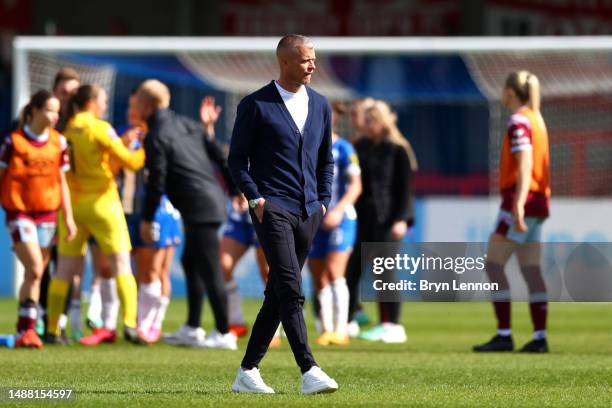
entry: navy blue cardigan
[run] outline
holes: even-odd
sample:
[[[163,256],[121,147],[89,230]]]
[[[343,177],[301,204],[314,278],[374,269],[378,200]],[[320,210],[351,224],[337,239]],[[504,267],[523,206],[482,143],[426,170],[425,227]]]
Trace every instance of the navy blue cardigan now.
[[[334,163],[331,146],[331,109],[326,98],[307,86],[309,99],[308,114],[303,133],[300,132],[273,82],[244,98],[237,107],[237,114],[232,136],[228,161],[231,174],[239,188],[249,200],[262,197],[296,215],[311,215],[320,209],[322,203],[327,209],[331,196],[331,187]]]

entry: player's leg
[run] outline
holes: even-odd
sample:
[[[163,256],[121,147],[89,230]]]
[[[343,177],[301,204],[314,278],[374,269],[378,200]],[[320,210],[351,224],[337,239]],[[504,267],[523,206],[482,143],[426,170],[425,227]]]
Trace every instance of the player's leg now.
[[[114,343],[116,340],[116,327],[120,304],[116,288],[116,283],[113,277],[109,262],[107,258],[102,252],[98,245],[90,242],[90,247],[94,271],[94,282],[97,282],[99,303],[99,313],[90,315],[88,310],[88,324],[92,330],[92,334],[81,338],[80,343],[86,345],[97,345],[103,343]],[[97,319],[98,323],[94,326],[93,319]]]
[[[122,308],[124,328],[124,339],[134,343],[142,343],[143,341],[137,330],[137,288],[136,281],[132,272],[130,253],[132,248],[127,224],[121,203],[117,191],[110,191],[95,199],[89,222],[91,232],[103,253],[108,259],[112,275],[116,279],[117,291]]]
[[[101,326],[94,329],[92,335],[82,338],[80,343],[86,345],[95,345],[103,343],[114,343],[116,340],[116,329],[119,311],[120,303],[117,291],[116,282],[113,276],[108,258],[104,255],[99,247],[96,245],[91,247],[94,263],[94,268],[95,272],[98,276],[100,289],[100,300],[102,304],[100,317],[102,322]]]
[[[135,343],[141,343],[142,340],[137,332],[137,286],[136,281],[132,272],[130,260],[130,252],[122,252],[107,254],[112,274],[116,280],[117,292],[122,309],[122,318],[124,326],[124,336],[126,340]]]
[[[161,295],[151,329],[149,333],[149,340],[159,340],[162,331],[162,327],[170,300],[171,288],[170,273],[174,258],[175,250],[175,246],[170,246],[163,249],[164,258],[162,262],[161,277]]]
[[[342,222],[331,235],[329,250],[326,259],[326,269],[328,273],[333,296],[334,312],[334,334],[332,337],[332,343],[338,345],[346,345],[349,341],[348,333],[349,295],[349,290],[345,276],[347,268],[356,239],[356,220],[345,217]]]
[[[58,215],[58,244],[57,249],[58,253],[57,266],[57,270],[49,285],[47,300],[47,332],[45,336],[45,341],[52,344],[65,344],[66,342],[61,336],[59,322],[60,315],[64,309],[69,294],[70,286],[75,275],[82,276],[84,269],[84,263],[87,246],[86,245],[89,235],[87,227],[80,222],[82,210],[87,206],[73,201],[73,207],[74,215],[77,226],[77,233],[73,240],[67,243],[66,238],[68,233],[63,218],[63,213],[60,211]]]
[[[166,224],[168,235],[166,241],[166,246],[164,250],[164,258],[162,263],[161,278],[161,295],[151,330],[149,334],[150,339],[161,339],[162,327],[170,301],[171,291],[171,270],[174,263],[175,249],[182,243],[182,224],[180,215],[178,211],[174,209],[171,213]]]
[[[219,250],[219,259],[224,278],[228,301],[228,317],[231,331],[238,337],[244,336],[247,332],[245,320],[243,314],[239,289],[237,284],[233,277],[233,271],[236,264],[246,252],[249,247],[239,240],[235,238],[235,234],[231,235],[225,233],[220,243]],[[235,232],[235,229],[230,230]]]
[[[48,293],[48,306],[47,310],[48,320],[46,341],[50,343],[63,343],[60,337],[61,333],[61,329],[59,325],[59,319],[69,294],[70,284],[73,280],[73,275],[82,275],[84,268],[84,255],[69,255],[63,254],[60,249],[58,256],[58,268],[56,276],[50,282]]]
[[[349,297],[349,292],[345,277],[346,268],[351,254],[351,249],[343,251],[335,251],[328,254],[326,260],[326,270],[328,271],[331,290],[333,297],[334,333],[331,342],[337,345],[344,345],[348,344],[348,319]]]
[[[255,243],[255,250],[256,260],[262,281],[266,284],[268,279],[270,268],[266,259],[263,249],[259,243]]]
[[[542,275],[541,264],[541,245],[539,237],[541,233],[541,220],[530,222],[528,218],[526,221],[531,232],[533,239],[521,245],[517,250],[517,254],[520,267],[523,276],[527,284],[529,295],[529,303],[531,319],[533,324],[533,339],[520,349],[524,352],[548,352],[548,346],[546,338],[547,316],[548,307],[546,285]]]
[[[148,336],[153,324],[162,295],[162,289],[161,278],[164,261],[166,256],[165,252],[165,248],[149,247],[140,247],[133,250],[138,286],[138,327],[140,331]]]
[[[349,292],[349,321],[347,329],[350,337],[358,337],[360,333],[359,313],[360,315],[360,283],[362,274],[361,255],[361,243],[369,240],[372,233],[373,225],[367,218],[367,214],[362,217],[358,218],[355,245],[348,262],[346,273],[346,279]]]
[[[511,308],[510,289],[508,281],[504,271],[504,267],[510,257],[517,248],[519,244],[514,239],[509,239],[508,217],[504,218],[500,217],[496,230],[491,236],[489,241],[487,255],[486,268],[486,272],[490,282],[498,284],[498,290],[491,293],[492,300],[497,323],[497,334],[488,342],[480,345],[474,346],[473,350],[481,352],[494,351],[512,351],[514,347],[511,329]]]
[[[69,304],[67,312],[67,317],[70,324],[70,338],[74,341],[79,341],[83,336],[81,317],[81,276],[76,274],[73,278],[72,283]]]
[[[172,289],[171,276],[171,272],[172,266],[174,262],[174,257],[177,249],[173,246],[166,248],[166,256],[164,261],[162,277],[162,296],[169,300],[171,296]]]
[[[48,258],[48,250],[44,250],[39,246],[38,239],[33,236],[31,241],[23,241],[19,239],[14,239],[14,251],[17,257],[24,266],[24,278],[19,293],[19,304],[17,328],[17,336],[16,347],[42,348],[42,342],[35,329],[38,309],[37,305],[40,297],[40,284],[42,277]],[[46,258],[43,251],[47,252]]]
[[[321,335],[317,338],[316,343],[325,346],[330,344],[332,334],[334,330],[333,313],[333,296],[330,284],[328,271],[326,269],[326,257],[330,235],[328,231],[319,228],[314,238],[308,259],[309,270],[311,271],[314,285],[314,293],[319,305],[315,318],[319,321]]]
[[[331,341],[331,337],[334,330],[333,301],[333,295],[329,279],[329,275],[326,269],[326,258],[312,257],[308,258],[308,267],[312,274],[314,291],[319,304],[319,313],[316,317],[320,323],[321,333],[315,342],[319,345],[329,345]]]
[[[89,246],[93,270],[93,274],[86,320],[87,326],[92,330],[103,327],[102,314],[103,302],[101,296],[101,284],[103,263],[107,263],[97,244],[90,239]]]

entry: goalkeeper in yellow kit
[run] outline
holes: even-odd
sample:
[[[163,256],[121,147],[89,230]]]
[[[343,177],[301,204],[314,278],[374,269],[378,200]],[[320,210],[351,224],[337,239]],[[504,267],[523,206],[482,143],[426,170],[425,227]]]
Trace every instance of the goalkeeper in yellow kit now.
[[[142,148],[133,152],[127,149],[110,124],[101,119],[107,108],[107,95],[103,89],[95,85],[82,85],[71,100],[69,119],[64,134],[68,142],[71,164],[71,170],[67,175],[73,206],[74,217],[78,230],[76,237],[69,243],[64,239],[67,234],[66,228],[59,228],[58,251],[58,270],[49,287],[48,296],[48,329],[45,338],[46,342],[60,344],[65,342],[59,334],[58,322],[73,276],[77,274],[82,275],[88,239],[93,236],[104,254],[108,258],[113,274],[116,278],[118,292],[123,311],[124,333],[126,340],[137,343],[142,341],[137,329],[137,290],[130,263],[131,245],[127,226],[116,184],[109,164],[111,157],[130,170],[135,171],[144,166],[145,154]]]

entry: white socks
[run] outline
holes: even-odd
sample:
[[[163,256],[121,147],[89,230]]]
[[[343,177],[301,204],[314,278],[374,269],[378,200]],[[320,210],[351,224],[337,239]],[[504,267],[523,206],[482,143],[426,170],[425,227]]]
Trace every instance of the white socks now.
[[[167,309],[170,299],[166,296],[161,296],[158,304],[157,311],[154,318],[152,327],[157,330],[161,330],[163,321],[165,317]]]
[[[333,332],[334,328],[333,317],[334,309],[333,305],[334,301],[331,285],[327,285],[320,290],[318,294],[319,304],[320,302],[320,316],[322,327],[322,332]]]
[[[116,282],[114,278],[106,279],[102,278],[100,281],[100,292],[102,304],[102,319],[104,327],[109,330],[115,330],[117,325],[117,320],[120,304],[118,294],[117,296]]]
[[[102,301],[100,291],[100,282],[96,282],[92,284],[87,315],[88,319],[94,322],[98,322],[102,320]]]
[[[228,311],[228,319],[230,325],[241,325],[245,324],[241,302],[241,298],[239,290],[236,281],[232,279],[232,280],[225,283],[226,293],[227,291]]]
[[[533,340],[541,340],[546,338],[546,330],[537,330],[533,332]]]
[[[498,335],[501,336],[508,337],[506,336],[511,336],[512,332],[511,329],[498,329],[497,332]]]
[[[347,332],[349,301],[349,292],[345,278],[339,278],[334,281],[320,290],[318,294],[318,298],[320,305],[320,316],[323,332],[336,332],[346,336]]]
[[[149,331],[153,324],[161,298],[161,280],[157,280],[150,283],[142,283],[139,285],[138,296],[138,327],[145,332]]]
[[[343,335],[347,335],[348,318],[349,310],[349,291],[345,277],[334,280],[331,285],[334,301],[334,307],[335,321],[334,319],[335,332],[339,333]]]

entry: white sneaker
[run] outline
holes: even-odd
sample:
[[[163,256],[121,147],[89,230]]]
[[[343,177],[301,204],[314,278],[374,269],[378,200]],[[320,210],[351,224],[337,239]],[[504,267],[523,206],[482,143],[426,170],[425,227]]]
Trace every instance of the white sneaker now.
[[[404,327],[400,324],[389,323],[385,323],[381,326],[383,326],[384,330],[381,336],[380,340],[385,343],[405,343],[407,340],[407,336]]]
[[[258,368],[253,368],[249,370],[245,370],[241,368],[238,368],[236,377],[234,382],[232,385],[232,391],[240,393],[251,393],[274,394],[274,390],[270,387],[266,385],[261,376]]]
[[[347,333],[350,338],[356,338],[359,336],[360,332],[360,328],[357,322],[358,321],[353,320],[348,323],[347,328]]]
[[[331,378],[321,369],[317,366],[313,366],[311,369],[302,375],[301,388],[301,392],[306,395],[322,393],[328,393],[335,392],[338,388],[337,382]]]
[[[164,334],[161,339],[166,343],[172,345],[178,346],[197,347],[204,347],[204,342],[206,333],[201,327],[195,328],[186,325],[182,325],[178,330],[173,333],[169,334]]]
[[[222,334],[215,330],[208,335],[204,341],[204,347],[211,348],[225,349],[232,350],[237,350],[237,338],[233,333],[229,332],[225,334]]]

